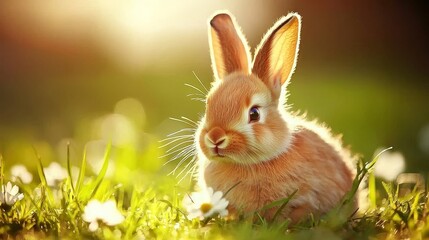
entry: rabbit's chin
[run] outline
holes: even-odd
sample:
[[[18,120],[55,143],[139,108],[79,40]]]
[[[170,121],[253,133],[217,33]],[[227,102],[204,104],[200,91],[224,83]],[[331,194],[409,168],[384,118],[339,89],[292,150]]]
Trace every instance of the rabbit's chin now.
[[[227,155],[226,153],[220,154],[213,154],[203,151],[203,154],[205,158],[211,162],[223,163],[236,164],[245,164],[243,159],[240,158],[235,156],[235,154],[228,153]]]
[[[214,162],[231,163],[238,163],[237,161],[232,158],[231,157],[222,155],[223,156],[215,155],[217,156],[212,156],[208,157],[206,156],[209,160]]]

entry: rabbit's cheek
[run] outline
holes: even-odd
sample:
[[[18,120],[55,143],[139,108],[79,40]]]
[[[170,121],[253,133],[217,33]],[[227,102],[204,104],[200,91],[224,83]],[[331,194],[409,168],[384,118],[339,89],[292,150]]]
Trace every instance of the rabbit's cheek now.
[[[252,127],[252,131],[254,135],[255,140],[260,143],[262,143],[266,142],[269,138],[271,138],[270,134],[267,133],[267,131],[266,126],[265,128],[263,124],[254,124]]]
[[[284,142],[284,139],[286,136],[287,129],[281,126],[277,125],[275,130],[271,129],[269,123],[265,124],[255,124],[252,126],[252,130],[254,134],[255,142],[262,147],[266,146],[271,150],[267,150],[269,151],[273,150],[271,148],[275,146],[281,147],[280,142]]]
[[[242,153],[246,151],[248,145],[248,141],[247,141],[245,136],[244,135],[240,133],[235,131],[232,131],[228,133],[228,135],[230,140],[229,144],[227,148],[225,148],[225,153],[226,153],[232,156],[236,155],[240,155]]]
[[[259,154],[262,155],[259,157],[264,158],[263,154],[266,153],[270,154],[270,153],[274,152],[276,146],[282,146],[278,143],[282,142],[282,139],[279,139],[275,137],[273,132],[265,125],[267,124],[253,124],[252,126],[252,130],[253,134],[251,143],[256,147],[261,150]]]

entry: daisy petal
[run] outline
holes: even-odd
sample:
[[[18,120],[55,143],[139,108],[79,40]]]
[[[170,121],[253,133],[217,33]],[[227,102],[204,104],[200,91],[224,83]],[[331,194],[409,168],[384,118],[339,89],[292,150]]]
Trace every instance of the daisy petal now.
[[[19,189],[15,184],[9,192],[11,195],[16,195],[18,193]]]
[[[207,192],[210,198],[213,196],[213,192],[214,192],[213,188],[209,187],[207,190]]]
[[[212,201],[213,205],[216,205],[219,201],[220,200],[221,200],[223,194],[221,193],[223,192],[218,191],[214,193],[211,199],[211,203]]]
[[[24,196],[22,193],[19,193],[19,189],[18,186],[14,185],[13,186],[11,182],[6,183],[8,184],[2,186],[2,191],[0,194],[0,202],[1,204],[5,204],[10,206],[14,205],[17,201],[21,200]]]
[[[229,201],[225,200],[226,199],[222,199],[215,205],[219,208],[225,209],[229,204]]]
[[[12,186],[11,182],[8,182],[6,185],[6,192],[11,192]]]
[[[226,217],[229,213],[227,209],[225,209],[221,211],[220,210],[219,215],[222,217]]]
[[[18,201],[23,199],[24,197],[23,193],[20,193],[17,197],[17,199]]]

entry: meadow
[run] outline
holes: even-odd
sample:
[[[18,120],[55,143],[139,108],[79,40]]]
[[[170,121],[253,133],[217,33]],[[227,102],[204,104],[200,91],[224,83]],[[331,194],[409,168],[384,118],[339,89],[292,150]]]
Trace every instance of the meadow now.
[[[133,149],[124,147],[120,148],[107,144],[102,161],[102,165],[97,173],[88,174],[87,151],[84,152],[79,166],[72,166],[70,159],[70,144],[65,150],[68,156],[64,167],[55,162],[47,167],[43,165],[43,159],[35,152],[37,159],[37,173],[34,177],[24,168],[12,170],[12,174],[8,174],[5,160],[1,158],[2,193],[0,193],[1,223],[0,231],[3,239],[36,239],[40,238],[65,239],[237,239],[399,239],[407,238],[424,239],[429,235],[429,225],[427,184],[421,176],[413,176],[404,182],[386,181],[378,181],[375,176],[374,166],[379,158],[392,149],[386,149],[369,162],[358,161],[358,172],[352,189],[335,209],[323,216],[312,216],[307,220],[291,226],[287,220],[264,220],[258,212],[275,207],[279,212],[288,203],[289,198],[272,203],[255,212],[242,214],[238,218],[230,219],[224,216],[220,210],[207,215],[203,205],[217,202],[197,201],[196,193],[191,193],[189,178],[178,185],[177,178],[157,173],[135,173],[131,170],[126,174],[128,182],[122,182],[116,177],[108,176],[109,161],[113,155],[120,161],[127,161]],[[351,204],[360,183],[367,178],[369,184],[362,195],[363,201],[369,205],[358,212],[351,210]],[[191,209],[197,210],[200,214],[192,215],[189,206],[183,205],[187,198],[193,198]],[[227,199],[227,192],[223,197]],[[13,180],[13,185],[8,181]]]

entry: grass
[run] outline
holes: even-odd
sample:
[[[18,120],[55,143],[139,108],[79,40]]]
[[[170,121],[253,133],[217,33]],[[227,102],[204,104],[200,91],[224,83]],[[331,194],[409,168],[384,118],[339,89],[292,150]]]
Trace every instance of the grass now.
[[[106,177],[110,156],[115,148],[109,144],[106,148],[102,166],[97,174],[88,174],[86,154],[83,155],[78,176],[74,177],[71,170],[70,150],[67,146],[67,177],[53,186],[48,186],[41,157],[37,155],[39,181],[35,180],[30,184],[24,184],[19,181],[15,182],[25,197],[11,206],[4,204],[0,205],[0,233],[4,239],[17,238],[21,239],[54,238],[117,239],[278,239],[387,239],[405,238],[420,239],[429,237],[429,222],[428,195],[423,188],[415,187],[405,194],[401,194],[401,186],[391,182],[382,182],[374,178],[371,170],[377,158],[366,163],[362,161],[358,163],[358,173],[351,191],[337,207],[322,217],[313,217],[292,227],[288,221],[275,220],[268,221],[260,217],[258,212],[233,220],[219,218],[207,219],[203,221],[188,219],[181,202],[190,189],[177,184],[177,180],[162,174],[139,173],[146,176],[145,181],[130,181],[122,184],[114,177]],[[114,226],[109,226],[100,221],[100,228],[94,232],[89,231],[87,222],[82,218],[87,202],[94,198],[102,202],[114,199],[120,212],[125,218],[123,222]],[[350,210],[350,203],[358,189],[359,182],[363,180],[369,176],[368,200],[370,207],[363,213],[357,213]],[[4,185],[9,180],[4,173],[6,161],[1,159],[1,180]],[[265,206],[265,208],[277,207],[281,209],[287,204],[288,199]]]

